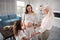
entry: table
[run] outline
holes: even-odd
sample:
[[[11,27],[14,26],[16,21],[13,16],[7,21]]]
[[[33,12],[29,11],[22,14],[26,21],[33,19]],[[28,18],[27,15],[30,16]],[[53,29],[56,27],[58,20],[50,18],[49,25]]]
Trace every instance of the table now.
[[[15,40],[14,36],[13,31],[12,29],[8,30],[4,30],[4,28],[1,28],[0,31],[3,36],[3,40],[5,40],[9,38],[11,39],[9,40],[13,40],[14,39]]]

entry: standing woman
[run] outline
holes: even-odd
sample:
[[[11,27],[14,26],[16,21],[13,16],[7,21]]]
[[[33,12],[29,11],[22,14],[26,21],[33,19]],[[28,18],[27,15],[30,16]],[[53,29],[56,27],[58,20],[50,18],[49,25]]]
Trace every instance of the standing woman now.
[[[40,28],[40,30],[36,33],[35,34],[39,33],[43,35],[41,35],[41,40],[47,40],[48,37],[51,29],[53,25],[54,21],[54,15],[51,8],[48,6],[44,6],[43,10],[46,15],[42,20]]]
[[[32,10],[32,7],[29,3],[26,7],[25,13],[22,15],[22,24],[25,26],[23,27],[27,29],[26,30],[28,34],[27,35],[29,39],[30,37],[30,40],[32,40],[31,37],[31,33],[32,35],[35,31],[34,30],[34,26],[36,23],[36,15],[35,14]],[[37,39],[36,38],[36,40],[37,40]]]
[[[40,33],[42,33],[42,40],[47,40],[48,37],[51,29],[53,25],[54,21],[54,15],[51,8],[49,6],[45,6],[44,8],[44,12],[46,15],[43,19],[41,24],[41,28]]]

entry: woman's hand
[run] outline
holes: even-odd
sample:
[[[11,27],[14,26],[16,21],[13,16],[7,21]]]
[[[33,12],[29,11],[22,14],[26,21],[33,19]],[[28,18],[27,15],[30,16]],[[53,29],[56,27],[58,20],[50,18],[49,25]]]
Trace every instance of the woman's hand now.
[[[29,27],[33,26],[33,24],[29,22],[28,25]]]
[[[41,26],[41,24],[35,24],[34,27],[35,30],[36,28]]]
[[[38,33],[32,33],[30,37],[31,38],[35,36],[36,35],[40,34],[40,32],[36,32]]]

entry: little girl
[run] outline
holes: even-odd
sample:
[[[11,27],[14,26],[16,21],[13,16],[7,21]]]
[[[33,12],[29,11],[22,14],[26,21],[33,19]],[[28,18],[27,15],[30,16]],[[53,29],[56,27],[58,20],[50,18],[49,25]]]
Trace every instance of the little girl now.
[[[16,40],[28,40],[25,33],[22,29],[21,22],[21,20],[17,21],[14,25],[13,30]]]

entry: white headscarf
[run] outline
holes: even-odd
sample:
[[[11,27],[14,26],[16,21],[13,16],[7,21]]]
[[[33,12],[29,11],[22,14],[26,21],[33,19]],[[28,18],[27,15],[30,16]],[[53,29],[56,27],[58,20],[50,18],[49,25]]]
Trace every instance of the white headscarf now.
[[[41,33],[47,30],[50,30],[52,26],[54,19],[54,15],[51,8],[48,6],[44,6],[46,7],[50,10],[49,11],[47,15],[43,18],[41,25],[41,29],[39,30]]]

